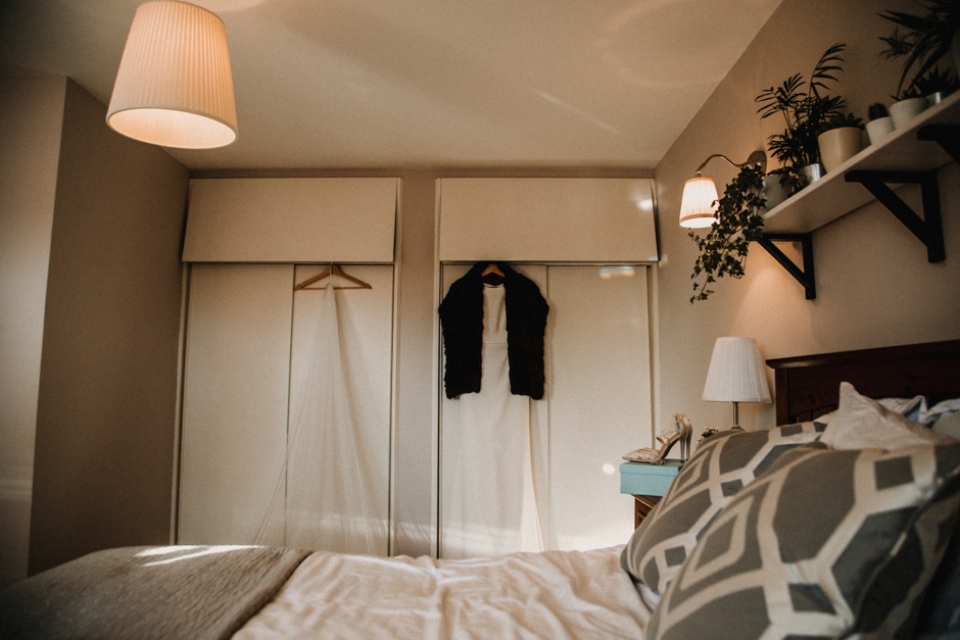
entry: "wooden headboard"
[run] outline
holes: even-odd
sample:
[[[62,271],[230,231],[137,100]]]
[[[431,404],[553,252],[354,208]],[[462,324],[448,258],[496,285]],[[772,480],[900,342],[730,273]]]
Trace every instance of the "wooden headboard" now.
[[[960,396],[960,340],[948,341],[770,359],[765,362],[775,370],[776,410],[777,425],[782,425],[812,419],[836,408],[839,400],[839,385],[843,380],[852,383],[859,393],[872,398],[927,396],[930,406],[943,399]]]

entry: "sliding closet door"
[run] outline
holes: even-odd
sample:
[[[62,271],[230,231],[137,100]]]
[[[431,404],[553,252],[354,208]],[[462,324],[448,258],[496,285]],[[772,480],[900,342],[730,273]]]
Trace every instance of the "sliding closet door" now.
[[[192,268],[190,289],[183,412],[179,538],[180,543],[239,544],[253,543],[264,516],[268,511],[278,469],[283,467],[287,420],[293,265],[252,265],[196,264]]]
[[[637,266],[621,270],[582,266],[550,266],[547,277],[551,310],[548,328],[550,393],[548,397],[550,430],[551,545],[563,549],[595,548],[625,543],[633,529],[633,498],[619,493],[619,466],[622,454],[638,447],[650,445],[651,421],[651,389],[646,267]]]
[[[393,269],[391,265],[347,266],[343,270],[371,288],[294,291],[294,285],[320,273],[325,266],[197,264],[192,267],[185,374],[179,542],[211,544],[269,544],[380,555],[387,555],[390,471]],[[354,286],[351,282],[335,279],[337,286]]]

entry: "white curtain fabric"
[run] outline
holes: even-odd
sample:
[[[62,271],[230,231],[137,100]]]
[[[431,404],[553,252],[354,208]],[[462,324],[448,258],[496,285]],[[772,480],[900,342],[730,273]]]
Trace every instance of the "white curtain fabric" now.
[[[371,456],[365,455],[362,429],[355,417],[354,402],[363,398],[353,398],[347,386],[346,363],[338,301],[342,293],[329,286],[324,290],[303,293],[320,297],[319,310],[305,350],[292,356],[291,392],[285,468],[280,471],[269,512],[265,515],[257,537],[257,543],[269,543],[280,538],[285,546],[318,550],[374,555],[380,553],[380,542],[387,538],[386,521],[375,512],[378,471],[371,462]]]
[[[461,395],[458,401],[460,412],[460,441],[455,456],[456,473],[452,475],[444,517],[443,558],[461,558],[502,554],[518,551],[542,551],[544,547],[543,529],[535,491],[533,455],[531,444],[531,409],[529,397],[510,394],[504,287],[485,285],[481,391]]]

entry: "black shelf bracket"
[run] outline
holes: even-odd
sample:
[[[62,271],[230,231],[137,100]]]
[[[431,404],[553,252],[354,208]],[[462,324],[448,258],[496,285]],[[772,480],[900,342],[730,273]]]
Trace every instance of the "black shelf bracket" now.
[[[936,142],[944,151],[950,155],[955,162],[960,163],[960,126],[956,125],[936,124],[932,124],[921,127],[918,131],[917,136],[918,140]]]
[[[798,234],[789,234],[765,233],[756,241],[804,287],[806,300],[816,300],[816,289],[812,239],[812,233]],[[793,242],[800,243],[802,248],[802,268],[797,266],[774,242]]]
[[[845,177],[847,182],[859,182],[882,204],[892,213],[927,247],[928,261],[932,263],[942,262],[945,258],[945,251],[941,217],[941,208],[936,170],[927,172],[854,170],[847,173]],[[890,188],[888,184],[917,184],[921,186],[923,217],[919,215]]]

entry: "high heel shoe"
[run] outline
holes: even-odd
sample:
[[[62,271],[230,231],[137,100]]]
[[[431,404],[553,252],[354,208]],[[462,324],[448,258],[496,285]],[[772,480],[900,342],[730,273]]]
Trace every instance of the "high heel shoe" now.
[[[621,457],[625,460],[660,465],[664,463],[666,456],[676,443],[680,441],[681,461],[685,461],[689,454],[689,445],[692,434],[692,425],[684,414],[674,414],[672,428],[668,433],[662,433],[655,436],[660,448],[641,448],[628,453]]]

